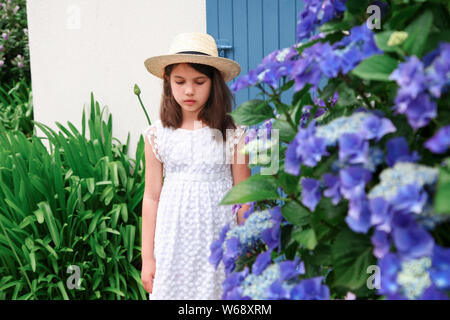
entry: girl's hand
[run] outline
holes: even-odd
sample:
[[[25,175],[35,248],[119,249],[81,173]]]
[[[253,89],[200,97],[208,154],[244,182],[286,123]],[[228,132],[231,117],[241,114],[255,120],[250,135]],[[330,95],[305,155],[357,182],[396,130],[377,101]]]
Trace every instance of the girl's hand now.
[[[147,292],[152,293],[153,287],[153,280],[155,275],[156,267],[156,263],[155,259],[150,259],[142,263],[141,278],[143,285],[144,288]]]

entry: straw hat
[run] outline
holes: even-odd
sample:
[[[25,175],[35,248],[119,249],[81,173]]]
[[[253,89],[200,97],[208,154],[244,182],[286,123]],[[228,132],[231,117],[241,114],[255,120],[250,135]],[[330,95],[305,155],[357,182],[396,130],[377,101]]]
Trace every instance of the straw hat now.
[[[145,60],[144,65],[150,73],[160,78],[163,78],[164,72],[164,68],[168,65],[178,63],[195,63],[208,65],[214,67],[220,71],[225,81],[227,82],[239,75],[241,69],[238,63],[230,59],[219,57],[216,43],[213,37],[205,33],[181,33],[176,36],[172,42],[171,46],[167,55],[163,55],[151,57]]]

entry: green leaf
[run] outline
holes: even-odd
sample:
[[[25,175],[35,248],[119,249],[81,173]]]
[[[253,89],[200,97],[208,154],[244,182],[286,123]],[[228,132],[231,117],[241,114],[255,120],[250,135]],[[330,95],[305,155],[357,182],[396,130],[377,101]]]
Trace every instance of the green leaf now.
[[[400,30],[404,29],[405,24],[415,15],[420,8],[422,4],[416,4],[412,5],[408,5],[407,7],[400,9],[395,10],[393,13],[392,17],[389,22],[389,29],[394,30]]]
[[[87,178],[86,181],[86,185],[90,194],[93,194],[95,190],[95,179],[93,178]]]
[[[259,175],[254,175],[234,186],[225,196],[220,203],[220,205],[225,205],[265,200],[278,199],[279,195],[277,191],[278,185],[277,180],[273,176],[269,175],[261,175],[257,174]]]
[[[365,12],[369,2],[368,0],[348,0],[346,3],[346,7],[349,12],[356,15],[359,14],[361,14]]]
[[[285,142],[291,142],[295,136],[297,134],[296,133],[287,120],[286,116],[287,115],[283,114],[273,122],[272,128],[275,129],[279,130],[279,137],[280,141]]]
[[[294,225],[298,226],[302,226],[308,224],[310,220],[310,215],[309,211],[295,201],[289,201],[286,205],[282,207],[281,211],[286,220]]]
[[[376,260],[372,254],[373,249],[369,237],[363,234],[357,234],[347,228],[339,233],[331,247],[331,251],[335,274],[335,285],[345,287],[351,290],[355,290],[365,285],[368,278],[367,269],[370,265],[376,265]]]
[[[313,229],[305,229],[307,230],[296,231],[295,230],[292,236],[292,237],[301,244],[301,245],[310,250],[312,250],[316,247],[317,243],[317,239],[315,233]]]
[[[439,174],[437,186],[437,189],[434,200],[434,209],[436,213],[443,214],[450,214],[450,168],[439,168]]]
[[[348,86],[345,82],[341,82],[341,84],[337,87],[338,95],[339,95],[338,100],[336,104],[336,107],[346,107],[351,106],[357,103],[356,96],[354,89]]]
[[[50,233],[52,239],[57,249],[60,245],[60,242],[59,233],[57,229],[57,226],[51,209],[48,203],[46,202],[39,202],[38,206],[42,213],[43,211],[44,218]]]
[[[375,55],[361,62],[356,68],[351,71],[351,73],[363,79],[367,80],[390,81],[389,76],[396,67],[397,69],[398,61],[386,55]]]
[[[238,107],[233,111],[230,114],[235,122],[235,123],[239,124],[248,125],[252,125],[257,124],[269,118],[274,118],[274,114],[272,109],[269,104],[269,101],[254,99],[245,102]]]
[[[40,208],[36,210],[35,209],[34,213],[36,217],[39,224],[42,224],[44,221],[44,215],[43,211]]]
[[[297,192],[296,191],[296,187],[300,178],[300,176],[290,175],[292,174],[287,173],[283,170],[279,170],[278,174],[278,178],[285,193],[289,194]]]
[[[433,20],[433,15],[430,10],[426,10],[420,17],[415,19],[405,30],[408,34],[408,38],[404,41],[403,48],[409,55],[415,55],[421,58],[425,45],[426,41],[430,32]]]

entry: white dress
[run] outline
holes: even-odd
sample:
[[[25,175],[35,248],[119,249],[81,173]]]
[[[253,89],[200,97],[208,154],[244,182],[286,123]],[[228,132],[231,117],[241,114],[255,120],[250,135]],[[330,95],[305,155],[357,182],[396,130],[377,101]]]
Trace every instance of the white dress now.
[[[221,131],[212,129],[207,126],[196,130],[164,128],[159,120],[144,130],[144,136],[148,136],[153,151],[157,159],[163,163],[163,173],[164,179],[158,206],[154,242],[154,253],[156,268],[152,292],[149,296],[151,300],[211,300],[220,300],[222,296],[222,283],[226,277],[224,267],[221,262],[216,270],[208,261],[211,243],[218,238],[224,225],[230,222],[230,226],[234,226],[238,223],[232,211],[232,205],[221,206],[220,202],[233,185],[231,162],[234,152],[234,147],[246,134],[248,126],[237,126],[237,129],[227,129],[227,143],[219,143],[211,138]]]

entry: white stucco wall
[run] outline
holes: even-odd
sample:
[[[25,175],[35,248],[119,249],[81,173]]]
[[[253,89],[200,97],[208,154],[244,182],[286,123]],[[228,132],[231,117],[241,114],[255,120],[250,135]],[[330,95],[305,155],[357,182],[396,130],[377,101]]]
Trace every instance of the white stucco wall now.
[[[59,131],[54,122],[58,122],[66,126],[68,120],[81,131],[82,110],[85,105],[88,118],[91,90],[102,108],[106,104],[113,120],[113,136],[125,144],[128,132],[130,132],[129,156],[135,159],[135,152],[140,134],[147,125],[147,120],[133,91],[134,83],[138,84],[142,91],[141,96],[152,123],[159,118],[159,109],[162,85],[162,81],[149,73],[144,66],[144,60],[151,56],[166,53],[173,37],[179,32],[206,32],[206,0],[27,0],[27,7],[32,85],[35,120]],[[38,136],[45,137],[40,129],[36,128]]]

